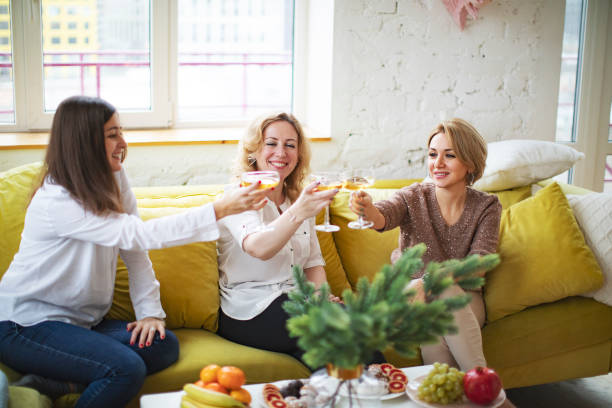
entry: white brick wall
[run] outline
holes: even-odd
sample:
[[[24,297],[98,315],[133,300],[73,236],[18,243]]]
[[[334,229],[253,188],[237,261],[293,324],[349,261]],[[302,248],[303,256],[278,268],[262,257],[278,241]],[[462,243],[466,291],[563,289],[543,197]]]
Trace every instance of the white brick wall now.
[[[517,138],[554,140],[564,9],[564,0],[497,0],[483,7],[476,21],[469,20],[464,31],[460,31],[440,0],[335,0],[332,81],[331,143],[314,143],[312,169],[326,169],[375,165],[381,178],[423,177],[425,171],[419,160],[429,130],[439,122],[441,111],[448,117],[459,116],[472,122],[488,141]],[[132,147],[126,165],[133,185],[164,185],[226,182],[236,148],[235,144],[193,146]],[[0,171],[42,158],[42,151],[0,151]],[[407,166],[408,159],[419,165]]]

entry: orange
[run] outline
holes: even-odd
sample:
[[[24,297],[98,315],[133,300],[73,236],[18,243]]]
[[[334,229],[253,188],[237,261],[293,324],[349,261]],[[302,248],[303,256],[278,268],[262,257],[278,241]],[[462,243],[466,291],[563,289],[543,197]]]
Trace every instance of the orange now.
[[[218,371],[217,376],[217,381],[223,386],[231,390],[237,390],[241,388],[246,382],[246,378],[244,372],[239,368],[232,366],[224,366]]]
[[[219,365],[215,364],[211,364],[206,366],[200,371],[200,380],[201,380],[205,383],[207,383],[212,382],[217,380],[217,374],[221,367]]]
[[[194,384],[197,386],[202,387],[206,386],[205,385],[205,382],[201,380],[197,380]]]
[[[211,382],[204,385],[204,388],[218,392],[226,394],[228,394],[228,390],[223,386],[216,382]]]
[[[230,391],[230,396],[239,401],[245,404],[250,404],[250,403],[252,399],[250,394],[246,389],[242,388],[239,389]]]

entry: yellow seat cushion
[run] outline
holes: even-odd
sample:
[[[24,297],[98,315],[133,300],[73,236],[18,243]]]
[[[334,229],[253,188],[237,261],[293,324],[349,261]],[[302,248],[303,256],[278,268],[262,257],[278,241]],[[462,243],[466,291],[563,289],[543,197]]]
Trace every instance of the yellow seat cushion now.
[[[551,302],[597,289],[603,284],[602,272],[591,250],[587,245],[575,219],[568,201],[557,183],[552,183],[541,190],[535,195],[516,204],[503,211],[500,228],[500,239],[498,251],[502,260],[499,266],[487,274],[485,290],[485,300],[487,311],[487,320],[491,322],[534,305]]]
[[[38,162],[19,167],[0,173],[0,278],[8,268],[19,246],[23,229],[26,210],[32,195],[37,184],[42,166],[42,162]]]
[[[337,296],[341,296],[342,292],[350,287],[344,268],[336,248],[336,244],[333,237],[332,233],[321,231],[317,231],[317,235],[322,254],[324,258],[326,277],[332,293]],[[316,216],[316,224],[324,224],[324,215],[325,209]]]
[[[166,323],[168,328],[173,329],[184,327],[189,328],[202,328],[213,331],[217,331],[219,300],[216,242],[201,242],[149,251],[150,256],[156,276],[160,284],[161,303],[166,313]],[[184,187],[165,195],[159,195],[156,188],[149,189],[141,188],[136,189],[139,213],[143,220],[174,214],[188,208],[214,201],[220,191],[207,188],[203,191],[196,187]],[[128,274],[125,264],[119,260],[112,308],[106,317],[130,321],[134,319],[134,312],[129,296]],[[171,208],[170,203],[176,205]]]
[[[597,344],[610,339],[610,334],[612,330],[612,308],[592,299],[578,296],[572,296],[558,301],[527,308],[520,313],[510,315],[491,323],[486,324],[482,331],[483,339],[483,348],[488,362],[494,366],[508,367],[525,364],[532,361],[568,352],[572,350]]]
[[[175,330],[180,346],[179,358],[177,362],[166,369],[147,377],[140,393],[144,394],[178,390],[187,382],[195,382],[199,377],[199,373],[203,366],[213,363],[220,365],[233,365],[241,368],[246,374],[247,383],[259,383],[294,378],[306,378],[310,376],[310,370],[297,360],[285,354],[267,351],[241,345],[225,339],[213,333],[201,330],[187,329]]]

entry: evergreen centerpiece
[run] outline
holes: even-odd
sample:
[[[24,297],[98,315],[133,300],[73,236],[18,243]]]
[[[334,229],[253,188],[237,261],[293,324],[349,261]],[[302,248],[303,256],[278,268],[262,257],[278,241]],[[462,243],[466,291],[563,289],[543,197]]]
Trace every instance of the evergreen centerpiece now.
[[[423,277],[426,296],[431,302],[411,301],[415,295],[415,290],[406,290],[407,285],[415,274],[423,268],[422,256],[426,249],[425,244],[419,244],[406,250],[394,265],[385,265],[375,276],[371,284],[365,276],[359,280],[355,292],[347,289],[342,293],[343,305],[329,301],[330,288],[327,282],[317,291],[312,283],[307,281],[301,267],[294,267],[293,272],[298,287],[288,294],[289,300],[282,305],[290,317],[287,324],[290,335],[298,338],[298,344],[305,352],[303,359],[313,369],[329,365],[343,369],[353,369],[371,360],[375,351],[382,351],[390,347],[406,357],[414,357],[420,344],[436,342],[438,337],[457,332],[452,312],[468,305],[471,299],[468,294],[444,299],[436,299],[450,285],[457,284],[464,289],[476,289],[484,285],[484,279],[477,274],[492,269],[499,263],[499,256],[495,254],[482,256],[471,255],[461,260],[449,260],[441,263],[430,262]]]

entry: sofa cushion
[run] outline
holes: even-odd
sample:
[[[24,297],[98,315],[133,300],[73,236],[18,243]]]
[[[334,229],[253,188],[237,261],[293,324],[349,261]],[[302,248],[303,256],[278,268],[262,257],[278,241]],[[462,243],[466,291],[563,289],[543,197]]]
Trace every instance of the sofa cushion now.
[[[602,273],[591,250],[586,244],[567,200],[557,183],[553,183],[540,191],[534,196],[520,202],[503,211],[500,228],[499,253],[501,257],[500,265],[488,273],[484,294],[487,311],[487,319],[491,322],[524,309],[529,306],[550,302],[599,288],[603,282]]]
[[[604,274],[604,285],[596,291],[584,294],[612,307],[612,193],[594,193],[585,195],[569,195],[567,196],[575,216],[589,246],[593,251],[596,258]]]
[[[509,367],[516,366],[598,344],[610,339],[612,331],[612,308],[591,299],[577,296],[528,308],[519,313],[510,315],[487,324],[482,330],[483,342],[483,347],[487,361],[492,367]]]
[[[483,175],[475,184],[475,188],[485,191],[498,191],[528,185],[559,174],[572,167],[575,162],[584,157],[583,153],[577,151],[571,147],[548,141],[514,139],[489,143],[486,165]]]
[[[19,167],[0,173],[0,278],[8,268],[19,246],[23,229],[26,210],[38,179],[42,166],[42,162],[38,162]]]
[[[199,242],[185,245],[149,251],[150,256],[156,276],[160,284],[160,292],[162,305],[166,314],[166,323],[168,328],[173,329],[182,327],[191,328],[202,328],[216,332],[219,306],[218,273],[216,242]],[[143,220],[174,214],[194,205],[200,205],[214,200],[217,194],[183,195],[178,198],[156,197],[153,192],[150,197],[145,197],[144,189],[139,189],[138,197],[139,213]],[[128,274],[125,264],[119,260],[112,308],[108,314],[109,319],[134,320],[134,312],[129,296]],[[164,206],[169,204],[168,200],[178,200],[173,204],[185,204],[178,207]],[[145,207],[140,207],[143,200]],[[156,204],[161,206],[156,209]]]
[[[342,292],[350,287],[347,276],[338,253],[334,239],[332,234],[324,231],[317,231],[317,236],[323,257],[324,256],[326,277],[332,293],[337,296],[341,296]],[[316,216],[316,224],[324,224],[324,215],[325,209]]]
[[[310,370],[297,360],[285,354],[256,349],[235,343],[207,331],[190,329],[175,330],[180,346],[179,358],[177,362],[166,369],[147,377],[140,394],[154,393],[178,390],[187,382],[193,382],[197,380],[201,369],[208,364],[231,365],[239,367],[244,370],[248,383],[270,382],[282,379],[299,378],[306,378],[310,376]]]
[[[526,186],[518,187],[516,188],[507,190],[488,192],[497,196],[503,209],[509,208],[510,206],[531,196],[531,186]]]

